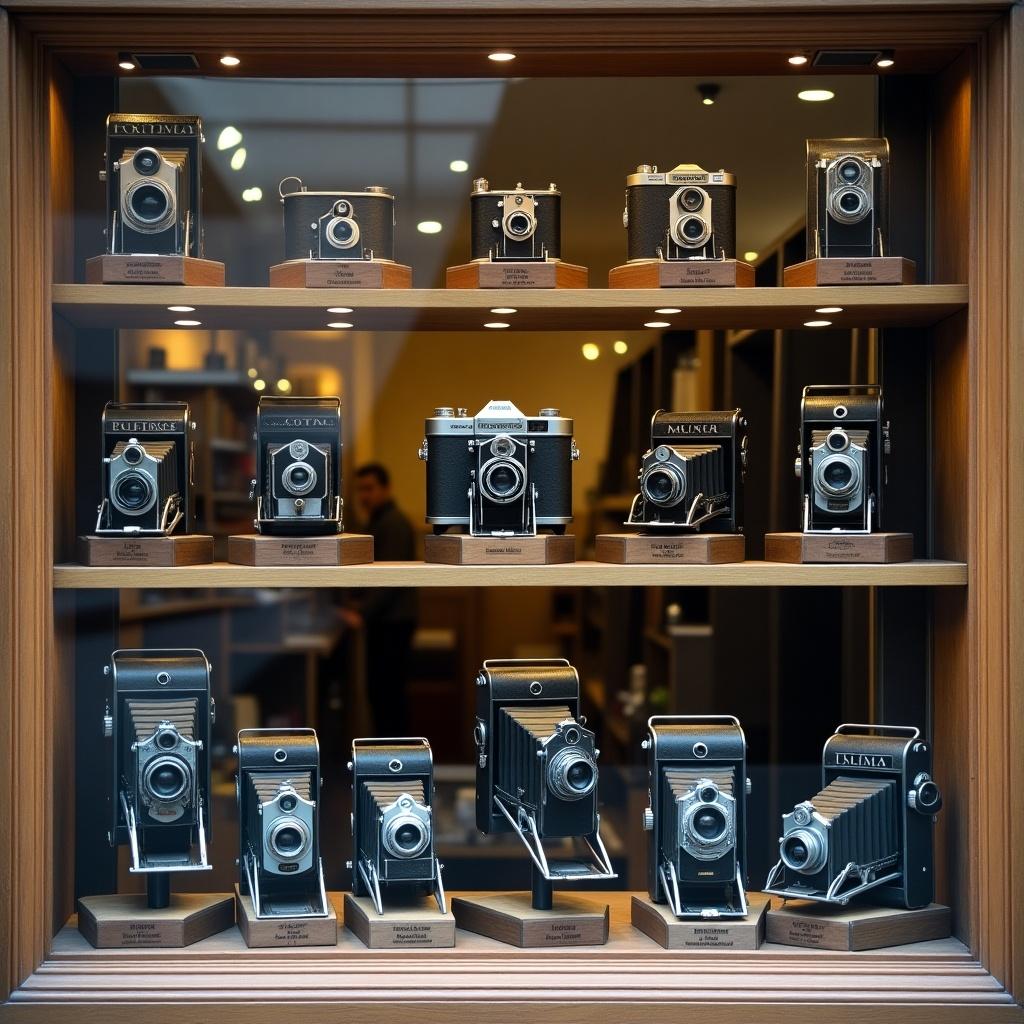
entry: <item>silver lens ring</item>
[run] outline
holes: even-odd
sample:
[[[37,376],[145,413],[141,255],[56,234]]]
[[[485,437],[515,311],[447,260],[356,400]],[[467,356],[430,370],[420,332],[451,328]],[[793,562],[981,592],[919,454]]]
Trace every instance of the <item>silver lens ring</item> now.
[[[481,490],[488,499],[497,504],[505,504],[516,500],[522,496],[525,491],[527,478],[525,469],[522,464],[514,460],[506,458],[492,458],[481,467],[480,474],[480,482]],[[500,472],[508,472],[512,474],[513,486],[509,488],[495,488],[495,475]]]
[[[146,176],[135,181],[122,193],[121,210],[123,219],[135,230],[141,233],[157,233],[167,229],[173,223],[175,216],[175,204],[174,197],[165,183],[158,178]],[[163,202],[159,212],[152,216],[141,215],[136,207],[136,203],[147,196]]]
[[[549,788],[563,799],[572,800],[583,799],[592,793],[596,786],[598,773],[596,763],[579,747],[566,747],[558,751],[549,763],[547,775]],[[582,780],[582,785],[578,784],[574,779]]]
[[[284,816],[274,820],[267,832],[266,844],[269,851],[278,859],[288,861],[300,860],[309,849],[311,839],[309,830],[305,822],[295,816]]]
[[[780,856],[784,864],[793,871],[804,874],[814,874],[823,867],[827,859],[827,850],[823,839],[816,830],[800,828],[787,834],[780,839]]]
[[[502,231],[511,241],[525,241],[533,236],[537,227],[537,221],[534,215],[516,206],[506,213],[502,220]]]
[[[352,248],[359,242],[360,232],[358,223],[350,217],[333,217],[328,223],[325,230],[325,234],[329,242],[333,247],[344,250]]]
[[[676,504],[684,493],[686,484],[685,474],[681,467],[675,464],[660,461],[646,468],[641,476],[640,487],[645,499],[660,507],[670,507]],[[669,490],[663,494],[661,489],[655,489],[653,483],[661,479],[667,480]]]
[[[492,440],[490,444],[490,450],[493,456],[509,458],[514,455],[516,448],[515,442],[509,437],[504,435],[500,435]]]
[[[156,505],[156,490],[149,475],[135,470],[128,470],[119,474],[111,481],[110,490],[110,501],[121,513],[131,516],[143,515]],[[141,485],[139,489],[142,496],[138,501],[127,501],[123,492],[129,485]]]
[[[723,805],[715,801],[700,801],[689,808],[685,817],[683,825],[691,842],[699,847],[713,847],[721,844],[728,834],[730,824],[728,811]],[[700,831],[697,824],[698,818],[702,813],[712,811],[716,819],[717,830],[714,834],[708,835]]]
[[[679,218],[673,223],[672,232],[673,238],[679,246],[686,248],[700,248],[707,243],[711,235],[711,224],[703,218],[694,214],[688,214]],[[700,229],[698,233],[687,233],[686,227],[691,224],[696,224]]]
[[[188,764],[178,756],[164,755],[153,759],[147,764],[143,778],[144,789],[153,801],[160,803],[170,803],[180,800],[189,789],[191,778],[191,770]]]
[[[290,494],[301,496],[309,493],[317,484],[317,474],[314,468],[306,462],[294,462],[285,467],[281,476],[283,486]],[[296,483],[293,478],[298,472],[304,472],[308,475],[305,483]]]
[[[835,497],[843,497],[855,492],[861,482],[861,471],[859,462],[848,455],[843,453],[830,453],[821,458],[815,460],[814,477],[815,486],[822,493]],[[837,465],[843,465],[849,473],[849,477],[845,484],[837,484],[828,480],[827,475],[830,468]]]
[[[389,821],[384,829],[382,839],[386,850],[394,857],[401,859],[411,859],[420,856],[429,845],[431,836],[429,824],[417,816],[410,814],[400,814]]]
[[[844,185],[831,192],[829,198],[829,212],[834,219],[842,223],[853,224],[863,220],[867,215],[870,209],[870,200],[864,189],[858,186],[848,186]]]

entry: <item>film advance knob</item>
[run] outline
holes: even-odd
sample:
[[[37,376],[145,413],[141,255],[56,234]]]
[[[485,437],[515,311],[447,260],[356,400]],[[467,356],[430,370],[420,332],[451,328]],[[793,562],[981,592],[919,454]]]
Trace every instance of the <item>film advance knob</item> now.
[[[942,808],[942,799],[941,792],[936,784],[927,773],[922,772],[914,779],[914,788],[907,793],[908,808],[923,815],[934,815]]]
[[[111,738],[113,733],[113,724],[112,715],[108,712],[103,715],[103,734],[104,738]]]
[[[642,821],[644,830],[649,831],[653,830],[654,824],[653,808],[648,807],[643,810],[643,817]]]

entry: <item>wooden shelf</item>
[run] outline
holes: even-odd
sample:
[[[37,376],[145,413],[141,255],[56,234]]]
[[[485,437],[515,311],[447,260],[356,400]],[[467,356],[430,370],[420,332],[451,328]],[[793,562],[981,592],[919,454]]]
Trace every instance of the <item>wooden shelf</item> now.
[[[919,560],[897,564],[807,565],[751,561],[717,565],[660,566],[618,565],[585,561],[549,566],[458,566],[412,562],[386,562],[347,566],[254,567],[221,563],[171,568],[130,567],[88,567],[75,564],[57,564],[52,574],[55,589],[310,587],[403,587],[644,586],[964,586],[967,582],[967,565],[959,562]]]
[[[351,321],[355,329],[397,331],[440,331],[481,330],[484,322],[496,319],[489,309],[509,306],[519,311],[504,318],[515,329],[538,331],[639,329],[647,320],[664,319],[676,329],[721,328],[796,328],[813,317],[815,307],[838,305],[845,309],[833,318],[837,327],[930,326],[967,307],[967,285],[862,286],[818,288],[574,289],[527,290],[451,289],[366,290],[359,289],[204,288],[176,286],[54,284],[53,310],[75,326],[83,328],[173,328],[174,315],[166,307],[177,304],[193,305],[204,329],[326,330],[328,321]],[[349,306],[355,312],[343,316],[326,313],[327,306]],[[655,308],[681,306],[681,314],[660,316]]]

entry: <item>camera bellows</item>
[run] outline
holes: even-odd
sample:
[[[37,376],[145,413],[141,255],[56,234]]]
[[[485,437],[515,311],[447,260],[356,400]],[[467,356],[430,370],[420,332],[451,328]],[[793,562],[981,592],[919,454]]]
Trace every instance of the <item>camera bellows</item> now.
[[[535,807],[541,803],[544,796],[545,780],[538,754],[546,742],[562,723],[574,721],[567,705],[532,707],[503,707],[499,719],[500,739],[502,755],[497,782],[498,790],[514,800]]]
[[[282,786],[291,787],[303,800],[314,801],[314,796],[312,790],[312,772],[304,771],[292,773],[259,773],[253,772],[249,776],[258,804],[264,804],[274,799]]]
[[[177,701],[159,700],[126,700],[125,705],[130,715],[135,731],[136,741],[142,742],[149,738],[161,723],[169,722],[184,739],[193,740],[196,734],[196,721],[198,702],[194,697]]]
[[[666,768],[664,772],[665,780],[670,793],[674,799],[681,799],[687,796],[703,779],[712,782],[721,792],[734,797],[734,769]]]
[[[360,799],[363,804],[361,810],[380,813],[393,804],[403,795],[409,795],[416,803],[425,804],[424,788],[422,782],[418,780],[407,779],[402,782],[396,782],[368,781],[363,784]]]

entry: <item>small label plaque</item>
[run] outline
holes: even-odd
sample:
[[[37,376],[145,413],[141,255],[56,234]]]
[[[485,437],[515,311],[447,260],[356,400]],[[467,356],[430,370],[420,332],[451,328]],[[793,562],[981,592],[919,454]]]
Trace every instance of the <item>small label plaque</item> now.
[[[271,287],[326,288],[364,288],[371,289],[394,288],[409,288],[412,284],[412,272],[410,267],[392,262],[373,260],[309,260],[290,261],[270,267],[269,278]]]
[[[766,938],[770,942],[802,947],[844,951],[866,950],[945,938],[951,934],[950,909],[935,903],[920,909],[873,907],[840,907],[806,901],[791,900],[768,912]]]
[[[145,894],[123,894],[83,897],[78,903],[78,927],[83,936],[96,948],[172,948],[186,946],[233,926],[235,920],[233,897],[225,894],[172,894],[169,907],[159,909],[148,908]]]
[[[687,949],[692,950],[715,949],[756,950],[764,940],[766,912],[770,904],[770,898],[759,893],[748,893],[748,914],[742,918],[698,919],[677,919],[666,904],[656,904],[646,896],[634,895],[631,900],[631,919],[633,926],[648,935],[666,949]]]
[[[913,536],[907,533],[837,534],[823,533],[813,534],[790,532],[765,534],[765,561],[796,563],[890,563],[910,561],[913,557]]]
[[[385,905],[384,914],[378,914],[370,899],[346,893],[344,904],[345,926],[358,936],[368,948],[449,948],[455,945],[456,922],[451,909],[443,915],[433,897],[425,897],[414,902],[397,905]]]
[[[482,261],[447,268],[446,279],[447,288],[511,289],[542,288],[587,288],[588,274],[587,268],[555,260],[540,262],[524,261],[520,262]]]
[[[222,262],[192,257],[169,255],[137,255],[106,254],[89,259],[86,264],[86,283],[111,284],[148,283],[205,286],[225,286],[225,267]]]
[[[504,565],[559,564],[575,561],[575,538],[571,535],[544,535],[502,538],[494,537],[474,537],[456,534],[426,536],[424,542],[424,562],[454,565]]]
[[[306,537],[294,536],[271,536],[252,534],[230,536],[228,543],[228,562],[252,566],[352,565],[373,562],[373,539],[371,535],[351,534]]]
[[[784,268],[784,285],[793,287],[847,285],[894,285],[915,283],[916,269],[913,261],[897,256],[853,258],[817,258]]]
[[[723,534],[703,533],[669,534],[663,533],[639,534],[597,534],[595,548],[595,559],[600,562],[619,564],[715,564],[744,561],[745,556],[745,537],[741,534]]]
[[[753,267],[749,264],[733,259],[721,260],[645,260],[614,267],[609,272],[609,288],[751,287],[754,283]]]
[[[108,536],[94,536],[79,537],[79,555],[81,563],[88,566],[149,566],[168,567],[207,564],[213,562],[214,548],[212,535],[177,535],[154,537]]]

